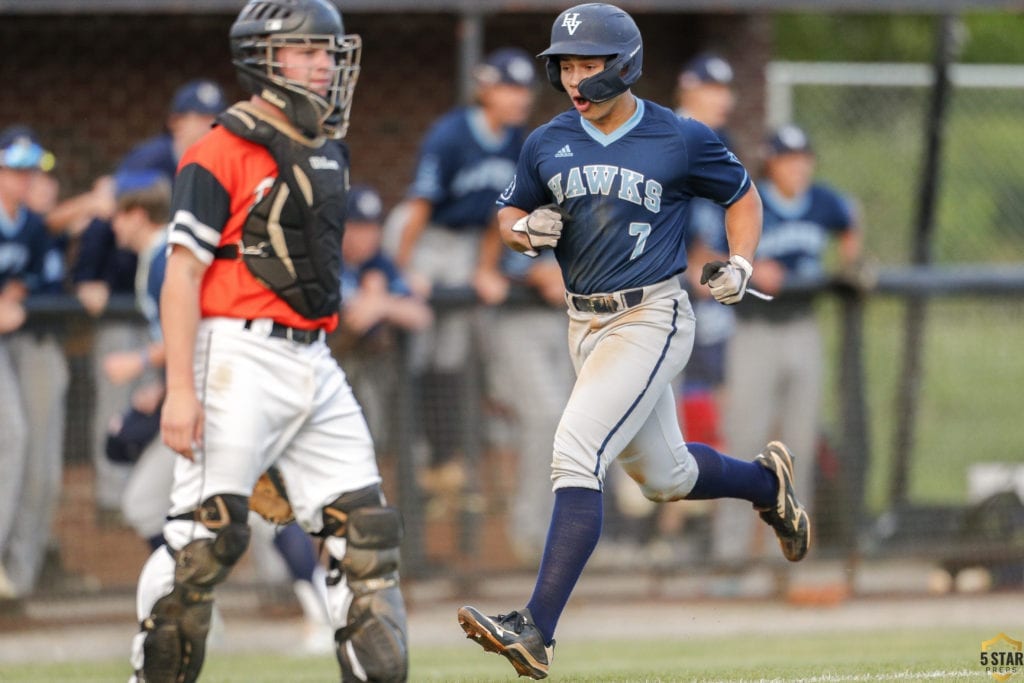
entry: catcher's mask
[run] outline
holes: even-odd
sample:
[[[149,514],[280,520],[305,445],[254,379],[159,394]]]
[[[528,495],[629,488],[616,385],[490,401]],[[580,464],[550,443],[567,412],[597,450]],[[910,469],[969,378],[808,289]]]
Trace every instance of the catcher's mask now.
[[[230,29],[230,45],[240,84],[248,92],[261,96],[282,109],[292,122],[310,137],[325,135],[334,138],[343,138],[347,131],[355,86],[359,76],[362,43],[359,34],[345,34],[341,15],[333,5],[325,0],[249,0]],[[327,50],[334,62],[330,85],[326,96],[313,92],[300,83],[282,76],[282,63],[277,59],[277,49],[286,46],[304,46]]]

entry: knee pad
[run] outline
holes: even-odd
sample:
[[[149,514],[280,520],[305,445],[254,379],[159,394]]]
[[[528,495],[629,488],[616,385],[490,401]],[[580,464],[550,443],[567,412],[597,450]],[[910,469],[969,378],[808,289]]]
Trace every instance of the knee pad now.
[[[215,534],[214,539],[204,538],[192,541],[176,553],[175,582],[193,586],[210,587],[223,580],[248,547],[251,531],[247,523],[248,513],[248,499],[244,496],[229,494],[219,494],[206,499],[195,513],[195,519]]]
[[[213,587],[224,579],[247,548],[251,531],[247,525],[248,505],[247,497],[230,494],[219,494],[209,498],[190,516],[215,534],[214,538],[204,538],[193,540],[175,553],[174,584],[172,592],[155,602],[151,615],[141,624],[147,634],[143,646],[143,680],[148,683],[191,683],[197,679],[205,657],[205,647],[213,605]]]
[[[332,560],[332,570],[329,582],[338,583],[343,577],[353,595],[347,616],[347,623],[335,632],[337,654],[344,682],[365,681],[396,682],[405,681],[408,673],[408,658],[405,609],[399,586],[399,546],[402,536],[401,516],[396,509],[380,505],[383,498],[377,485],[358,491],[344,494],[324,509],[324,530],[329,535],[343,537],[347,540],[345,556],[340,560]]]

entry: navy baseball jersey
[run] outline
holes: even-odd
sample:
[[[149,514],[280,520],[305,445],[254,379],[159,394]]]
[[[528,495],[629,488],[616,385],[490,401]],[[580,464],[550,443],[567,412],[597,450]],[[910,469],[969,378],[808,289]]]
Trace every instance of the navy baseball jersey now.
[[[763,233],[755,258],[771,258],[782,263],[788,274],[810,276],[820,274],[822,267],[822,255],[828,244],[829,238],[851,228],[853,221],[849,204],[840,194],[825,185],[815,184],[803,195],[788,199],[779,194],[771,182],[766,181],[760,188],[764,209]]]
[[[478,107],[456,109],[442,117],[429,131],[422,144],[414,180],[408,193],[409,197],[427,199],[433,206],[431,222],[451,228],[484,228],[494,215],[494,199],[506,187],[513,175],[524,134],[520,128],[507,129],[499,136],[495,136],[488,128]]]
[[[822,256],[831,238],[848,230],[854,225],[849,203],[836,191],[822,184],[814,184],[803,194],[791,199],[782,196],[768,180],[759,185],[763,206],[763,230],[755,259],[773,259],[782,264],[788,276],[809,277],[820,275],[823,269]],[[784,320],[792,316],[809,312],[810,295],[790,294],[784,292],[770,303],[752,299],[736,309],[739,317],[755,317]]]
[[[31,291],[38,291],[43,284],[45,266],[51,242],[42,218],[38,215],[22,207],[10,218],[0,207],[0,289],[12,280],[20,281]]]
[[[684,237],[690,200],[700,195],[727,207],[744,195],[752,183],[744,167],[709,127],[692,119],[680,119],[674,111],[639,98],[634,116],[608,136],[570,109],[531,133],[525,144],[512,182],[498,200],[499,206],[513,206],[529,212],[545,204],[557,203],[571,216],[555,249],[568,290],[580,294],[603,293],[644,286],[665,280],[687,268]]]
[[[128,293],[133,292],[135,272],[137,265],[137,255],[129,250],[117,247],[113,230],[109,222],[101,219],[93,219],[80,237],[76,259],[72,268],[72,279],[75,283],[95,281],[104,281],[110,286],[111,292]]]
[[[358,289],[363,277],[371,271],[377,271],[383,274],[388,284],[388,292],[393,295],[400,296],[412,296],[411,290],[396,265],[381,252],[377,254],[358,266],[353,266],[343,263],[341,274],[341,290],[343,302],[354,296]]]
[[[160,326],[159,307],[160,295],[166,271],[167,255],[167,235],[165,231],[161,231],[144,251],[139,254],[139,259],[135,285],[136,304],[146,319],[151,339],[158,341],[162,341],[162,331]]]

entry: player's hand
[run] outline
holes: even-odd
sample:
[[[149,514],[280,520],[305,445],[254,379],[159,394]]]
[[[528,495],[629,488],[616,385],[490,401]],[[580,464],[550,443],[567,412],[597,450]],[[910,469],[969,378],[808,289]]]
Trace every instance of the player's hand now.
[[[202,442],[204,421],[202,406],[194,391],[176,390],[168,390],[161,413],[161,432],[164,443],[174,451],[190,460],[194,460],[194,452]]]
[[[110,288],[105,282],[95,281],[87,281],[79,284],[76,289],[76,296],[89,315],[96,317],[102,314],[108,302],[110,294]]]
[[[107,354],[103,360],[103,371],[109,381],[115,385],[123,385],[138,378],[146,369],[146,360],[145,351],[116,351]]]
[[[24,308],[19,301],[0,296],[0,334],[5,334],[19,329],[25,322],[27,316]]]
[[[497,305],[502,303],[506,300],[509,290],[509,281],[499,270],[489,267],[481,267],[476,270],[473,280],[473,286],[480,301],[486,305]]]
[[[703,268],[700,283],[708,285],[711,294],[718,303],[730,305],[738,303],[744,296],[747,284],[753,271],[752,265],[744,258],[738,255],[731,255],[728,262],[714,261],[705,264]]]
[[[532,212],[521,218],[511,227],[512,231],[525,234],[533,252],[543,248],[554,248],[560,239],[565,219],[567,218],[560,207],[555,204],[549,204],[536,209]]]

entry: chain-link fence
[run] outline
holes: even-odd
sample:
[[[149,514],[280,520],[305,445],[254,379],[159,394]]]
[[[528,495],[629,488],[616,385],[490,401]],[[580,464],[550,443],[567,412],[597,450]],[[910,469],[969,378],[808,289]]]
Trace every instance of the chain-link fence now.
[[[862,549],[944,555],[955,569],[966,554],[979,564],[991,549],[979,551],[971,542],[990,541],[998,548],[1019,547],[1020,501],[998,495],[1009,490],[1023,497],[1024,432],[1015,417],[1024,406],[1014,377],[1019,377],[1015,350],[1023,341],[1020,323],[1024,309],[1018,295],[976,294],[968,298],[930,300],[925,317],[920,374],[911,380],[918,400],[916,415],[901,414],[897,396],[905,374],[906,314],[910,293],[891,290],[897,297],[871,298],[865,307],[862,354],[867,415],[864,442],[870,454],[865,490],[868,515],[861,523]],[[909,262],[919,206],[932,69],[926,65],[776,63],[768,68],[770,123],[796,122],[809,131],[818,155],[818,177],[853,197],[860,206],[869,258],[881,267]],[[953,65],[950,72],[952,86],[944,131],[932,255],[939,266],[1010,263],[1024,262],[1024,172],[1012,143],[1024,130],[1017,112],[1024,103],[1024,66]],[[822,328],[829,331],[834,373],[829,380],[827,433],[843,433],[845,416],[838,398],[850,389],[842,381],[845,359],[839,308],[823,305]],[[1020,563],[1010,562],[994,573],[996,581],[1020,581]],[[909,450],[900,452],[896,433],[908,424],[913,438]],[[906,491],[893,483],[899,461],[907,465]]]
[[[893,413],[895,386],[901,374],[902,302],[896,295],[865,299],[862,354],[866,449],[853,462],[843,436],[849,425],[849,355],[843,309],[830,297],[821,297],[820,324],[826,335],[826,408],[819,453],[819,546],[850,551],[850,538],[861,537],[860,549],[899,553],[911,538],[927,541],[936,556],[955,539],[978,528],[998,537],[1007,510],[976,514],[968,506],[1024,478],[1024,430],[1018,417],[1024,407],[1019,389],[1018,349],[1024,347],[1024,305],[1015,297],[975,296],[933,302],[928,311],[919,414],[915,417]],[[535,567],[547,511],[541,505],[522,507],[524,482],[543,486],[548,451],[526,446],[522,410],[533,405],[516,395],[486,390],[491,376],[482,358],[467,363],[462,388],[468,400],[458,404],[417,373],[408,340],[396,335],[381,347],[341,352],[374,430],[389,497],[403,508],[407,527],[405,558],[410,577],[439,573],[466,578],[484,573]],[[907,262],[920,180],[928,81],[925,67],[787,65],[769,69],[771,122],[795,121],[808,129],[818,153],[820,177],[860,201],[869,254],[886,267]],[[1013,150],[1024,96],[1024,77],[1017,68],[957,68],[943,160],[936,256],[940,263],[1024,262],[1024,172]],[[64,485],[54,536],[64,567],[93,587],[130,589],[148,552],[143,542],[120,521],[116,496],[98,502],[96,464],[110,405],[99,388],[97,348],[112,321],[63,311],[58,332],[70,368],[64,446]],[[706,566],[709,509],[686,503],[669,504],[670,514],[653,514],[647,503],[617,497],[609,505],[609,530],[593,566],[678,570]],[[459,414],[458,467],[432,473],[424,413]],[[910,505],[894,510],[890,496],[894,425],[915,418],[917,440],[910,457]],[[536,340],[535,326],[502,326],[505,347],[525,352]],[[849,520],[863,478],[867,516]],[[445,305],[469,307],[468,291]],[[236,576],[254,578],[244,563]],[[529,524],[536,539],[523,544]],[[506,355],[501,362],[514,367],[516,357]],[[533,465],[528,481],[520,470]]]
[[[818,153],[818,177],[853,197],[861,206],[869,253],[885,265],[908,262],[918,203],[932,71],[926,64],[774,63],[767,68],[769,124],[796,123],[807,129]],[[1024,129],[1019,113],[1024,105],[1024,66],[990,65],[954,65],[950,71],[952,84],[940,175],[940,195],[935,232],[934,257],[939,263],[1024,261],[1024,173],[1015,144]]]

